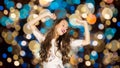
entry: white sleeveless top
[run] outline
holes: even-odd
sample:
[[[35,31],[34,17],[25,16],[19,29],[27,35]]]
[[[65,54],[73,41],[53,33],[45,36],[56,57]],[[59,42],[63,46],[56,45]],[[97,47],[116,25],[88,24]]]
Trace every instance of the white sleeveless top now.
[[[54,38],[51,42],[52,46],[50,49],[50,53],[49,51],[50,56],[48,58],[48,62],[45,62],[44,60],[43,64],[43,68],[64,68],[62,61],[62,54],[58,51],[57,50],[56,43],[55,45],[55,40]]]
[[[64,68],[62,60],[62,56],[61,52],[57,51],[57,49],[56,44],[57,46],[55,39],[52,39],[51,43],[52,47],[50,49],[49,54],[50,54],[47,60],[49,61],[47,62],[44,61],[43,64],[43,68]],[[78,47],[80,47],[82,42],[82,40],[76,39],[78,40],[73,40],[71,39],[70,45],[73,51],[77,52],[78,51]],[[35,53],[34,52],[34,56],[39,59],[40,58],[39,51]]]

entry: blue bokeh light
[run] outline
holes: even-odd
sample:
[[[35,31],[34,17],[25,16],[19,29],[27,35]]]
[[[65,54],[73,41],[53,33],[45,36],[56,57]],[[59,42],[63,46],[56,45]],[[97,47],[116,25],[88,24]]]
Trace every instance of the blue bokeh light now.
[[[6,5],[6,8],[9,9],[10,9],[10,8],[15,6],[15,3],[12,1],[8,1]]]
[[[50,28],[53,26],[54,21],[51,19],[47,20],[45,23],[45,27],[49,29]]]
[[[90,55],[90,60],[97,60],[98,58],[98,53],[96,51],[92,51]]]
[[[80,4],[80,0],[73,0],[71,1],[75,4]]]
[[[117,22],[117,26],[120,27],[120,22]]]
[[[45,28],[41,28],[40,31],[43,35],[44,34],[47,32],[47,29]]]
[[[0,7],[0,11],[4,9],[4,8],[1,4]]]
[[[5,53],[3,53],[2,56],[5,60],[7,58],[7,54]]]
[[[7,26],[9,24],[13,24],[13,21],[9,18],[7,16],[3,16],[0,20],[0,24],[3,26]]]
[[[84,47],[80,47],[79,50],[79,52],[84,52]]]
[[[13,49],[10,45],[7,50],[8,52],[12,52],[13,50]]]
[[[59,8],[59,3],[54,1],[54,2],[51,3],[49,7],[50,10],[54,10]]]

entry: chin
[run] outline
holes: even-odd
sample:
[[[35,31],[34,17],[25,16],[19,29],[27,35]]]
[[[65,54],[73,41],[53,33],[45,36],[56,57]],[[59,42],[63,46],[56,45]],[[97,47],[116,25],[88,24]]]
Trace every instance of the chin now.
[[[62,33],[58,34],[61,36],[64,34]]]

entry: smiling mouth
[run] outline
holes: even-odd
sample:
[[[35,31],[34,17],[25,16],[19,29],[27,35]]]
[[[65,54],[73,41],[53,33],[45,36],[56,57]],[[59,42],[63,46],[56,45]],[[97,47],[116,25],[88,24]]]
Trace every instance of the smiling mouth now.
[[[62,33],[66,32],[64,31],[66,30],[62,30]]]

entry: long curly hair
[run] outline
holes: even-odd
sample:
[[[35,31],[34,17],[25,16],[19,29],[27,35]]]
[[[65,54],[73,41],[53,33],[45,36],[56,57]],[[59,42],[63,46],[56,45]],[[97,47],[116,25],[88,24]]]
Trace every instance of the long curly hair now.
[[[48,33],[44,41],[42,42],[40,54],[41,58],[41,62],[46,61],[47,61],[49,51],[52,45],[51,44],[51,40],[54,38],[55,34],[55,26],[61,22],[63,20],[65,20],[69,21],[67,20],[69,19],[66,18],[62,19],[56,20],[54,25]],[[59,51],[60,51],[62,55],[62,59],[63,63],[64,64],[68,62],[69,62],[69,58],[68,53],[69,53],[71,48],[70,47],[70,39],[69,30],[70,30],[68,27],[68,31],[64,34],[63,35],[58,37],[56,41],[58,45],[59,46],[57,46]],[[62,44],[61,45],[61,43],[62,43]]]

